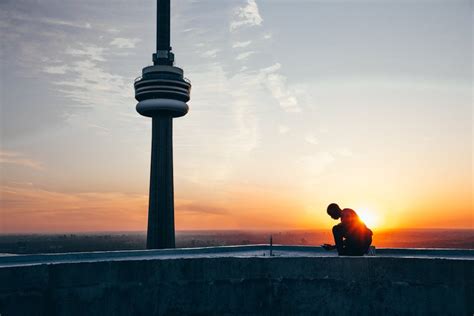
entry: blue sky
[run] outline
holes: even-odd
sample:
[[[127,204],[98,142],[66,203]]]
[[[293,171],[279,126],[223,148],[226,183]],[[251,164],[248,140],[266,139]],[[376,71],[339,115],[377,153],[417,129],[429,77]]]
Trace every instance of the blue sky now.
[[[325,224],[324,208],[329,202],[340,201],[343,205],[368,208],[384,214],[384,224],[406,225],[409,214],[417,213],[416,222],[423,226],[472,227],[472,1],[193,1],[172,1],[172,43],[177,65],[193,83],[189,114],[174,122],[175,180],[179,228],[223,228],[316,227]],[[99,204],[119,196],[129,201],[116,230],[141,227],[146,215],[151,126],[149,120],[136,114],[132,82],[150,62],[155,45],[155,1],[2,1],[0,7],[1,57],[1,143],[0,162],[2,199],[17,221],[4,224],[17,230],[29,230],[18,223],[29,218],[29,210],[44,202],[42,196],[54,196],[55,210],[37,209],[59,222],[69,220],[72,206],[63,201],[74,200],[83,213],[97,218],[97,229],[112,211],[105,205],[94,211],[94,200]],[[127,215],[131,212],[136,224],[127,227]],[[446,214],[446,205],[451,205],[457,214]],[[44,223],[41,230],[57,229]],[[430,211],[442,216],[430,220]],[[133,204],[137,196],[146,202]]]

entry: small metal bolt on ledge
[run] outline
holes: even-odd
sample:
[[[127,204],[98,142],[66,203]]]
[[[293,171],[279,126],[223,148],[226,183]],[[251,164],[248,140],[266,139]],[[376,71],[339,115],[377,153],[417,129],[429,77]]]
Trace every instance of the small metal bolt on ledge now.
[[[269,246],[270,252],[270,256],[273,256],[273,244],[272,235],[270,235],[270,246],[269,244],[270,248]]]

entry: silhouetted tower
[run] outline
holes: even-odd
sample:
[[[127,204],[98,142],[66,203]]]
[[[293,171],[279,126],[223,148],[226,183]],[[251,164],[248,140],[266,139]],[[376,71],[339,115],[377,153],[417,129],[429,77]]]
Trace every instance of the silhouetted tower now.
[[[183,77],[183,70],[174,66],[174,55],[171,51],[170,42],[170,0],[157,0],[157,43],[156,52],[153,56],[153,66],[145,67],[142,71],[142,76],[136,79],[134,84],[135,92],[135,97],[138,102],[136,109],[140,114],[152,118],[152,141],[148,220],[147,243],[147,249],[170,248],[175,248],[174,207],[173,175],[172,124],[173,118],[183,116],[189,111],[186,103],[190,98],[191,83]]]

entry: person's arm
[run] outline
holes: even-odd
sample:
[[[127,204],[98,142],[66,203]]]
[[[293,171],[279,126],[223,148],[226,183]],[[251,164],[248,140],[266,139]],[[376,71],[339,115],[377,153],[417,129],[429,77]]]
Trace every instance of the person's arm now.
[[[330,251],[328,250],[332,250],[336,249],[336,246],[334,245],[328,244],[324,244],[320,246],[324,248],[324,249]]]

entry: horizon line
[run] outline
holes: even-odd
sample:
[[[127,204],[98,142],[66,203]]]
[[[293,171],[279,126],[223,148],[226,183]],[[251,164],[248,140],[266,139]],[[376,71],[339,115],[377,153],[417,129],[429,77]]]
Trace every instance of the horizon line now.
[[[235,232],[270,233],[277,234],[283,232],[301,232],[322,231],[326,231],[330,232],[330,229],[321,228],[299,229],[293,229],[279,229],[275,230],[267,229],[194,229],[176,230],[177,233],[193,233],[216,232],[224,233],[227,232]],[[47,235],[82,234],[80,235],[89,234],[146,234],[146,230],[105,230],[103,231],[70,231],[48,232],[12,232],[0,233],[0,236],[15,235]],[[472,227],[464,227],[428,228],[402,227],[404,228],[378,228],[373,230],[380,232],[395,231],[416,231],[441,230],[464,231],[462,230],[474,231]]]

